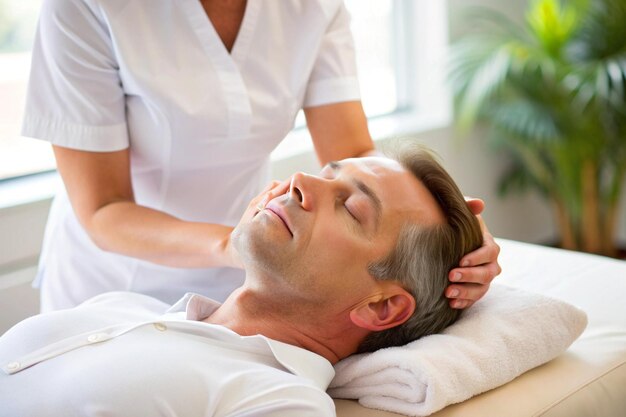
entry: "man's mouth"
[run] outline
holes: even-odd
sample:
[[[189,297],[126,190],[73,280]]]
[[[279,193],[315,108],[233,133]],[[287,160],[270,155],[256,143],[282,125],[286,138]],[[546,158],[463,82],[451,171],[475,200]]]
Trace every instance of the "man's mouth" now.
[[[265,208],[267,210],[271,212],[279,218],[282,222],[293,238],[293,233],[284,209],[283,208],[283,207],[276,204],[272,204],[271,200]]]

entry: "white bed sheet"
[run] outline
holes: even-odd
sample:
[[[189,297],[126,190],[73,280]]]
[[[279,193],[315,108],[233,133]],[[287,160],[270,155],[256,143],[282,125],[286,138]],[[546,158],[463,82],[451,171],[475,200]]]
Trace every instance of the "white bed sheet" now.
[[[603,257],[499,239],[502,250],[500,260],[503,270],[498,282],[559,298],[583,309],[588,315],[589,323],[584,333],[564,354],[552,361],[526,373],[509,383],[459,404],[452,405],[432,415],[434,417],[483,417],[496,416],[519,417],[539,416],[550,417],[626,417],[626,262]],[[338,417],[391,417],[397,414],[364,408],[354,401],[336,400]]]

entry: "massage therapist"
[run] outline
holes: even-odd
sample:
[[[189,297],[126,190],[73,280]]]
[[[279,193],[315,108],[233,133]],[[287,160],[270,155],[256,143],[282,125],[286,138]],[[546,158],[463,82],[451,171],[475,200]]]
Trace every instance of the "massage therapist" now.
[[[360,101],[348,12],[340,0],[159,0],[44,0],[34,50],[22,135],[50,141],[65,188],[59,191],[51,207],[36,283],[41,289],[41,308],[44,312],[73,306],[101,292],[121,290],[145,293],[171,304],[190,290],[221,301],[243,282],[243,271],[238,268],[237,255],[230,245],[230,233],[251,199],[269,182],[269,154],[292,128],[297,111],[303,109],[320,163],[375,152]],[[449,275],[462,281],[446,290],[453,306],[463,308],[480,298],[499,271],[497,260],[498,246],[487,232],[484,246],[466,257]],[[475,213],[482,211],[482,201],[469,203]]]

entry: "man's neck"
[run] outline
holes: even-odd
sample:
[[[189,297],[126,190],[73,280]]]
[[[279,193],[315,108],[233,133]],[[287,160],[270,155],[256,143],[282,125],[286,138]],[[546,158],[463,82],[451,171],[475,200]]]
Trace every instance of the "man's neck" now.
[[[311,312],[301,306],[296,310],[281,305],[277,307],[275,302],[264,300],[262,296],[244,285],[233,292],[223,304],[212,314],[203,321],[208,323],[222,325],[243,336],[247,336],[260,334],[272,339],[308,350],[323,356],[333,364],[353,353],[356,349],[359,340],[363,337],[361,330],[352,326],[348,318],[324,317],[324,312]]]

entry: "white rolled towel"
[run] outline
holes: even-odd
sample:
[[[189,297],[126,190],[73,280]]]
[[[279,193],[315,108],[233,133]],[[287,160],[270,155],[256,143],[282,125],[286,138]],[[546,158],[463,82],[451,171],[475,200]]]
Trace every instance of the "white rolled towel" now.
[[[460,402],[506,383],[525,372],[551,360],[565,351],[582,332],[587,324],[587,316],[583,311],[563,301],[495,283],[484,298],[463,312],[459,320],[441,333],[427,336],[403,346],[383,349],[372,353],[349,356],[335,365],[336,375],[327,391],[333,398],[357,399],[362,406],[413,416],[427,416],[451,404]]]

